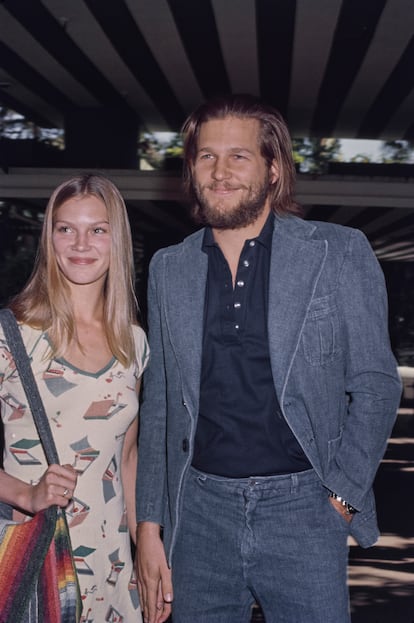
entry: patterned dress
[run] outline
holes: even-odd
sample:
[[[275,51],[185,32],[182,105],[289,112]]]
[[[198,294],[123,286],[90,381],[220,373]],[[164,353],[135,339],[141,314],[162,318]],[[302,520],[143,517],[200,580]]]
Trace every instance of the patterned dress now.
[[[148,362],[149,350],[144,332],[138,327],[134,327],[134,334],[137,363],[126,369],[114,357],[101,372],[93,374],[78,369],[62,359],[48,360],[49,344],[46,334],[23,325],[22,336],[32,363],[32,367],[49,419],[61,464],[71,464],[78,471],[78,481],[74,496],[66,509],[83,602],[82,623],[134,623],[142,621],[133,567],[121,477],[121,454],[126,431],[138,413],[136,384]],[[5,436],[4,467],[6,472],[24,481],[35,483],[46,470],[46,460],[18,377],[0,327],[0,404]]]

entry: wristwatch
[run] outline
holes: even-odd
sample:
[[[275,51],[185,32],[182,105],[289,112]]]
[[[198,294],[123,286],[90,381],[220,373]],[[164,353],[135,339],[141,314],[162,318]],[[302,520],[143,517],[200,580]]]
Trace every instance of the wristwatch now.
[[[354,514],[358,511],[341,497],[335,493],[331,491],[329,495],[334,499],[341,503],[341,505],[345,508],[346,512],[346,514]]]

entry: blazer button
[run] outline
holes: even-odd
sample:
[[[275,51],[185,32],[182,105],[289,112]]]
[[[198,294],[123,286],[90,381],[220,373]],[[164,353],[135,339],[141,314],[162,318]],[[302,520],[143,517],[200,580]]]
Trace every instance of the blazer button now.
[[[182,442],[182,446],[183,452],[187,453],[189,449],[189,443],[187,438],[184,438]]]

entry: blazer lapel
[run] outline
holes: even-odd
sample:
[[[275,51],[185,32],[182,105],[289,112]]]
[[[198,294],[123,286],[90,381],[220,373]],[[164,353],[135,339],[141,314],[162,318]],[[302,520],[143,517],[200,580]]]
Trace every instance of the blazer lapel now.
[[[202,232],[199,232],[187,239],[177,252],[165,255],[166,303],[166,321],[170,339],[181,374],[183,385],[190,392],[186,399],[192,401],[194,408],[198,410],[198,399],[201,369],[205,290],[208,264],[208,257],[201,249],[203,237]]]
[[[276,217],[275,221],[269,282],[269,298],[268,321],[269,343],[272,368],[277,394],[281,403],[292,360],[298,345],[307,311],[315,290],[326,256],[326,241],[309,239],[315,227],[306,222],[293,219]]]

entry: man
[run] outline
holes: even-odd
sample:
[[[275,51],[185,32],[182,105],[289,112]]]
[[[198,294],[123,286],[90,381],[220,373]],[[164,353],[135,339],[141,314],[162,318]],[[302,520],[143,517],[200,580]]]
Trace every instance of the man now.
[[[294,170],[289,133],[278,112],[249,96],[233,96],[203,104],[184,124],[184,181],[199,222],[206,226],[180,244],[158,252],[152,260],[149,281],[149,334],[152,358],[146,379],[141,415],[137,491],[137,571],[145,622],[164,622],[172,611],[174,623],[248,623],[253,601],[259,601],[267,623],[349,623],[347,582],[347,535],[352,534],[364,548],[373,544],[378,537],[372,483],[394,421],[400,396],[400,384],[387,333],[386,294],[382,272],[363,234],[357,230],[299,219],[293,197]]]

